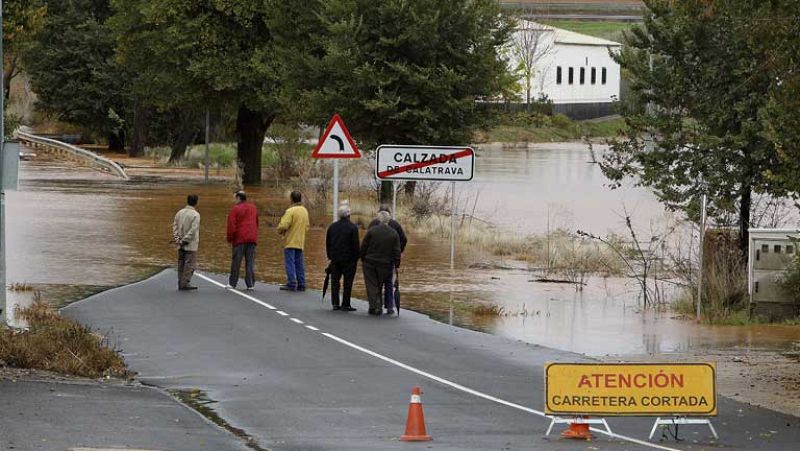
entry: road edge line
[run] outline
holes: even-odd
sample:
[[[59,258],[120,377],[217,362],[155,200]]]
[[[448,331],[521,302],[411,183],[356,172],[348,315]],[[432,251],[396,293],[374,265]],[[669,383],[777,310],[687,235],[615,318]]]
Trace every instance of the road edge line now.
[[[468,394],[502,405],[545,418],[552,418],[541,411],[495,397],[421,370],[360,346],[330,333],[319,331],[321,335],[365,354],[369,355],[406,370]],[[681,451],[681,450],[660,445],[596,428],[589,428],[594,432],[643,446],[666,451]],[[258,299],[235,290],[226,290],[272,310],[278,309]],[[197,276],[224,289],[226,286],[200,273],[196,273]],[[279,315],[289,317],[288,313],[278,310]]]

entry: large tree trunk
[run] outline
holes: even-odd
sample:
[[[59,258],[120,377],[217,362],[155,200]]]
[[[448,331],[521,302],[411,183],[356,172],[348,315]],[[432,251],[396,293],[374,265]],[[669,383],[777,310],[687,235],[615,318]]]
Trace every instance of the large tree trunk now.
[[[109,132],[108,137],[108,149],[114,151],[125,151],[125,133],[123,128],[117,132]]]
[[[391,204],[392,200],[393,190],[393,182],[384,180],[385,181],[381,181],[380,189],[379,194],[380,194],[379,199],[379,204]],[[393,214],[396,212],[392,212]]]
[[[4,76],[4,82],[3,84],[4,94],[3,94],[6,101],[10,100],[10,91],[12,79],[17,75],[18,71],[18,58],[16,55],[11,57],[9,62],[6,64],[3,76]]]
[[[189,145],[193,142],[197,134],[198,130],[199,115],[192,111],[188,110],[179,110],[175,116],[176,120],[175,123],[176,131],[171,143],[171,154],[169,160],[170,164],[176,162],[183,158]]]
[[[745,183],[742,187],[740,193],[739,229],[739,249],[745,260],[748,258],[749,236],[749,231],[751,218],[752,188],[749,183]]]
[[[146,143],[147,129],[147,124],[151,112],[149,108],[143,106],[141,102],[137,101],[134,107],[133,127],[132,132],[132,140],[131,145],[128,150],[128,155],[131,157],[138,157],[143,155]]]
[[[408,181],[404,183],[403,187],[405,194],[409,199],[413,199],[415,195],[416,189],[417,181]]]
[[[240,105],[237,114],[237,157],[243,169],[242,182],[247,185],[257,184],[261,184],[261,166],[262,148],[266,131],[274,119],[276,115],[251,110],[244,105]]]

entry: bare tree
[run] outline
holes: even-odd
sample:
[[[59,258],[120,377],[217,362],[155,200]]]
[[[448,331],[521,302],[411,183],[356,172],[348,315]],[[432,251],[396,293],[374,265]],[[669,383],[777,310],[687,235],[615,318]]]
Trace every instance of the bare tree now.
[[[631,215],[623,204],[625,226],[629,234],[630,241],[626,243],[609,237],[605,238],[582,230],[577,231],[578,236],[595,240],[606,245],[617,254],[627,268],[629,277],[635,280],[640,287],[644,306],[648,307],[662,304],[664,300],[663,287],[659,287],[658,270],[662,267],[668,241],[677,228],[676,224],[666,226],[660,233],[651,227],[649,239],[641,239],[633,226]]]
[[[537,65],[552,51],[554,43],[553,35],[554,33],[553,29],[544,25],[520,17],[511,50],[512,54],[518,62],[518,69],[525,81],[526,97],[526,105],[530,105],[532,80],[537,70]],[[544,73],[544,69],[540,68],[539,73]]]

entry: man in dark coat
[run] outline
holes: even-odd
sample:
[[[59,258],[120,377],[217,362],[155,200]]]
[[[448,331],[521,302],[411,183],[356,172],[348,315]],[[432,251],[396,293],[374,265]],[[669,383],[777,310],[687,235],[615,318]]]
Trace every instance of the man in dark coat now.
[[[359,256],[359,236],[358,227],[350,221],[351,209],[347,206],[341,206],[338,211],[339,220],[328,227],[326,237],[326,246],[327,256],[330,261],[331,281],[331,299],[333,310],[350,311],[357,311],[350,305],[351,293]],[[339,295],[340,287],[340,279],[344,276],[344,283],[341,304]]]
[[[362,242],[360,251],[367,294],[369,302],[369,315],[382,315],[381,300],[381,286],[388,276],[391,268],[400,266],[401,252],[399,234],[388,224],[392,216],[387,211],[380,211],[377,216],[378,224],[368,230]]]
[[[394,302],[393,277],[395,268],[391,266],[387,277],[383,284],[384,296],[384,305],[387,311],[387,314],[393,314]],[[390,214],[390,220],[388,225],[397,232],[400,240],[400,245],[401,255],[403,253],[407,243],[407,238],[401,225],[395,219],[391,217],[391,211],[388,205],[383,204],[378,211],[386,212]],[[369,224],[368,229],[378,225],[378,220],[376,219]]]

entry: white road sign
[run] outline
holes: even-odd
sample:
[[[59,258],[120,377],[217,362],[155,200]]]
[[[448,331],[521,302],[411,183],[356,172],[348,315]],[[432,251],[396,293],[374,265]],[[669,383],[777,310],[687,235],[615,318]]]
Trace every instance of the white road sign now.
[[[376,173],[378,178],[382,180],[426,180],[449,181],[472,181],[474,170],[475,152],[471,147],[418,146],[398,145],[381,145],[376,152]]]
[[[360,158],[361,155],[357,147],[343,121],[339,115],[335,114],[328,125],[312,154],[313,158],[327,159],[352,158]]]

